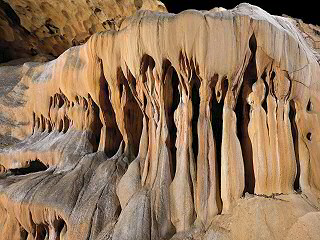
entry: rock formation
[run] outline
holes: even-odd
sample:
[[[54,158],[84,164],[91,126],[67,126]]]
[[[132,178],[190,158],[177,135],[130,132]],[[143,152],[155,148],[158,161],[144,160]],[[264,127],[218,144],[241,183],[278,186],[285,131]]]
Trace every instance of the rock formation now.
[[[138,10],[152,10],[162,12],[166,12],[165,6],[160,2],[156,0],[116,0],[52,0],[48,1],[38,0],[0,0],[0,63],[18,58],[34,56],[41,53],[57,57],[70,47],[85,43],[88,38],[94,33],[111,29],[118,30],[123,20],[127,17],[132,15]]]
[[[119,29],[93,34],[85,44],[68,49],[56,59],[45,63],[30,62],[17,66],[0,67],[0,76],[5,80],[9,76],[13,79],[2,91],[0,110],[0,132],[15,143],[0,150],[0,217],[0,234],[3,239],[251,239],[307,239],[318,237],[320,224],[319,203],[320,195],[319,126],[320,57],[292,19],[270,15],[258,7],[247,4],[241,4],[232,10],[216,9],[209,11],[188,10],[176,15],[172,14],[141,11],[123,21]],[[309,235],[297,235],[301,226]]]

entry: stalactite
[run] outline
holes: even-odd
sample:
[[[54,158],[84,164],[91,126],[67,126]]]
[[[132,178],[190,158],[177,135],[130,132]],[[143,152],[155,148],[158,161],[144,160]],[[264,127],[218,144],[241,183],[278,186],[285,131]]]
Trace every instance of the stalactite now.
[[[223,132],[222,136],[221,159],[221,195],[223,206],[223,213],[229,210],[234,202],[242,196],[244,189],[244,166],[240,142],[237,136],[236,131],[236,115],[234,111],[235,103],[235,98],[232,92],[228,89],[224,102],[223,115]]]
[[[262,106],[262,102],[264,101],[265,93],[265,86],[263,80],[259,79],[252,87],[252,93],[249,95],[247,100],[251,107],[250,112],[250,121],[248,127],[249,136],[251,141],[253,154],[253,165],[255,176],[255,181],[254,194],[261,194],[270,195],[272,191],[269,180],[270,176],[268,175],[271,173],[269,164],[271,160],[270,157],[268,135],[267,116],[265,111]]]
[[[218,214],[221,208],[219,199],[220,200],[217,171],[216,152],[216,141],[213,134],[211,120],[211,111],[212,91],[206,91],[210,88],[207,82],[203,81],[200,86],[200,97],[201,95],[199,110],[199,119],[197,123],[199,144],[199,150],[197,158],[197,173],[196,196],[196,209],[197,217],[202,223],[206,225],[210,224],[214,216]]]
[[[193,193],[193,188],[191,172],[192,170],[190,162],[192,159],[189,152],[188,148],[190,139],[189,136],[191,129],[191,115],[189,111],[193,110],[192,109],[192,104],[185,92],[182,92],[182,96],[181,101],[177,109],[174,114],[175,122],[177,129],[177,137],[176,146],[177,150],[176,165],[176,171],[175,176],[170,187],[171,216],[171,220],[175,227],[178,232],[186,230],[190,227],[194,220]]]

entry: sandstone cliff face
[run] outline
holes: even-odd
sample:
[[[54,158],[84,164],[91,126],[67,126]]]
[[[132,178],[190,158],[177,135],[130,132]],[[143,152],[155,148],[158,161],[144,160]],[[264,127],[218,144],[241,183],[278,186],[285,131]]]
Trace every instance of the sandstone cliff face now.
[[[83,43],[94,33],[111,29],[118,30],[124,18],[132,15],[138,10],[152,10],[162,12],[166,12],[165,6],[160,2],[156,0],[127,0],[123,1],[107,0],[66,0],[62,1],[58,0],[50,1],[34,0],[30,1],[26,0],[1,0],[0,3],[0,62],[6,61],[18,58],[32,56],[40,53],[45,54],[52,55],[56,57],[72,46],[78,45]]]
[[[319,234],[320,163],[318,158],[320,69],[318,53],[309,45],[294,21],[283,17],[272,16],[259,8],[245,3],[231,10],[217,9],[210,11],[185,11],[177,15],[142,11],[122,22],[120,29],[95,34],[83,45],[70,48],[55,60],[45,63],[28,63],[0,68],[2,78],[12,77],[11,85],[1,90],[1,132],[17,144],[0,149],[1,178],[0,183],[0,208],[1,218],[0,232],[3,239],[230,239],[305,239],[306,235],[297,235],[301,226],[311,240]]]

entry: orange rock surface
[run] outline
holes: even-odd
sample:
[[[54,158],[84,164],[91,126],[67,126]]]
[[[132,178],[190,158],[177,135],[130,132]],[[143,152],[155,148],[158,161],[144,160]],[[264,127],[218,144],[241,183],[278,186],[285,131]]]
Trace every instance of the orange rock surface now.
[[[139,10],[150,10],[162,12],[167,12],[166,8],[160,1],[154,0],[62,0],[51,0],[47,1],[39,0],[14,0],[6,1],[0,0],[0,62],[8,61],[14,59],[25,57],[33,56],[40,53],[50,55],[57,57],[70,47],[82,44],[94,33],[106,30],[118,30],[125,18],[132,15]]]
[[[320,57],[292,19],[271,15],[256,6],[241,4],[232,10],[218,9],[203,11],[188,10],[176,15],[141,11],[123,21],[119,29],[93,34],[85,44],[68,49],[56,59],[45,63],[28,62],[22,65],[0,67],[1,78],[12,77],[11,85],[1,89],[0,130],[2,134],[16,143],[0,149],[0,216],[0,236],[4,239],[218,239],[291,239],[315,239],[320,225],[319,209],[320,199],[319,123]],[[296,234],[301,226],[308,236]]]

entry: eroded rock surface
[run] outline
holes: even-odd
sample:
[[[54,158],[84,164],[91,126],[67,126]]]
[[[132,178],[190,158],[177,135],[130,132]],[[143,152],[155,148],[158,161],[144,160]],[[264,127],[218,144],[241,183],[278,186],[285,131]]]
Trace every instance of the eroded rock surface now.
[[[18,143],[0,149],[1,178],[0,183],[0,208],[1,218],[0,233],[3,239],[226,239],[278,239],[305,238],[296,234],[301,225],[304,232],[310,232],[310,240],[318,235],[320,198],[319,126],[319,112],[320,70],[318,53],[310,45],[292,19],[270,15],[258,7],[242,4],[231,10],[217,9],[210,11],[185,11],[177,15],[142,11],[124,21],[119,31],[113,30],[95,34],[83,45],[70,48],[55,60],[45,63],[26,63],[22,65],[0,68],[1,76],[13,75],[11,84],[2,90],[0,110],[1,130],[3,135],[13,138]]]
[[[160,1],[154,0],[123,0],[119,1],[111,0],[56,0],[52,1],[34,0],[0,0],[0,63],[14,59],[36,55],[41,53],[57,57],[70,47],[85,43],[88,38],[94,33],[110,29],[117,30],[119,29],[123,20],[127,17],[132,15],[138,10],[151,10],[161,12],[166,12],[166,8]]]

